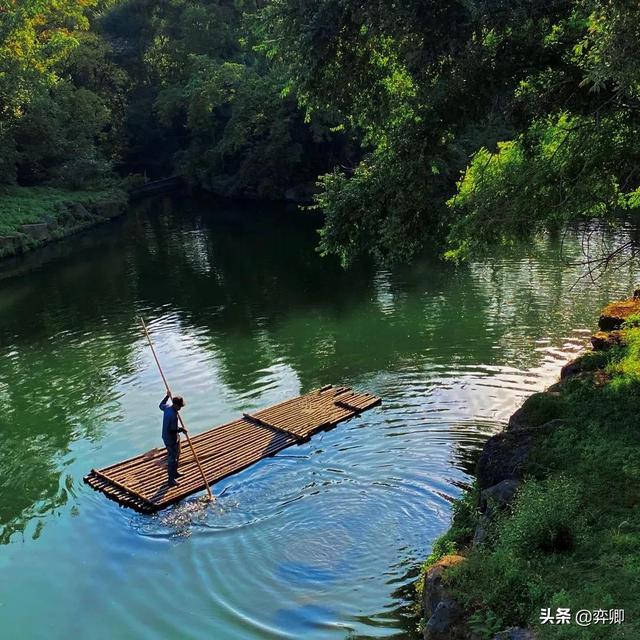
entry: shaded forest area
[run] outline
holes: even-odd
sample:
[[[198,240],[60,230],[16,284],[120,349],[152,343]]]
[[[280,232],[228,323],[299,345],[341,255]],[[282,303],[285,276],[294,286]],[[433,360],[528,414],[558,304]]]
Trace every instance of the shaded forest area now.
[[[509,245],[543,229],[558,228],[575,219],[608,218],[640,207],[640,5],[630,0],[564,0],[357,2],[353,0],[75,0],[1,0],[0,5],[0,184],[78,189],[94,188],[125,178],[129,187],[147,178],[181,175],[192,184],[226,196],[301,200],[315,190],[315,203],[325,214],[319,250],[338,256],[345,265],[363,251],[389,262],[408,260],[432,242],[451,259],[464,258],[496,244]]]

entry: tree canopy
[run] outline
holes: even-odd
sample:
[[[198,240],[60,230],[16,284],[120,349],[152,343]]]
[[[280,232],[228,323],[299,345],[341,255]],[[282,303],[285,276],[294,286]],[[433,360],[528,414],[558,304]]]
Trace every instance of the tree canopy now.
[[[315,205],[325,213],[319,250],[339,256],[344,265],[363,252],[388,262],[409,260],[428,245],[452,259],[467,258],[497,244],[508,246],[541,230],[560,227],[575,219],[608,218],[640,207],[640,49],[640,6],[631,0],[410,0],[400,4],[351,0],[173,0],[159,3],[148,0],[7,0],[0,3],[0,182],[88,184],[119,174],[137,173],[157,177],[175,174],[222,195],[276,199],[317,182]]]
[[[638,208],[638,171],[639,5],[631,1],[575,0],[492,2],[474,0],[438,2],[364,3],[347,0],[272,0],[262,13],[262,27],[270,43],[267,54],[284,65],[291,84],[308,112],[331,111],[347,126],[358,130],[367,153],[356,167],[325,174],[317,201],[326,214],[321,247],[347,261],[363,250],[390,260],[405,259],[415,254],[433,234],[447,240],[449,257],[462,257],[496,243],[508,244],[535,231],[582,217],[609,215]]]

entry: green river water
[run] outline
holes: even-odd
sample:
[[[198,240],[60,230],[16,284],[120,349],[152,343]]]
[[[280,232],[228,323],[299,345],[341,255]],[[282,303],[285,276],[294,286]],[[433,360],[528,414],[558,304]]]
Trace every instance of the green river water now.
[[[314,219],[302,214],[256,204],[236,205],[163,199],[143,203],[118,221],[0,265],[0,433],[0,637],[10,639],[206,639],[411,637],[417,621],[411,614],[410,586],[434,539],[448,527],[451,501],[472,478],[473,458],[486,439],[499,430],[523,398],[555,381],[561,366],[585,346],[603,304],[632,290],[640,275],[629,266],[594,285],[585,280],[575,287],[578,270],[562,264],[555,241],[541,242],[520,259],[502,258],[456,268],[426,259],[403,269],[385,270],[363,261],[347,272],[315,253]],[[161,445],[159,403],[164,391],[136,317],[146,317],[171,384],[188,399],[184,417],[194,433],[328,383],[349,385],[382,396],[383,405],[216,485],[217,502],[207,507],[195,496],[155,516],[143,516],[117,506],[82,483],[84,473]],[[566,244],[575,254],[578,241],[571,236]]]

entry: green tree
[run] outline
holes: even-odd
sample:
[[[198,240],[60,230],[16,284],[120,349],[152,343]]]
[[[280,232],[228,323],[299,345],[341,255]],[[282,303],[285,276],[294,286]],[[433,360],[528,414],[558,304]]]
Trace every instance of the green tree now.
[[[77,32],[87,29],[89,24],[85,12],[90,7],[95,5],[95,0],[63,0],[51,1],[29,0],[0,0],[0,181],[14,180],[15,176],[15,164],[17,153],[12,136],[12,130],[32,101],[43,94],[60,79],[56,72],[57,65],[66,58],[77,43]]]
[[[475,154],[458,185],[457,194],[448,202],[455,219],[450,236],[450,256],[459,258],[481,250],[495,243],[510,244],[541,229],[558,228],[573,220],[595,218],[613,219],[617,214],[636,211],[640,205],[640,146],[638,142],[640,130],[640,74],[638,70],[640,9],[636,3],[626,2],[603,3],[597,0],[575,3],[567,19],[551,25],[544,43],[546,48],[561,51],[562,67],[540,69],[522,81],[514,94],[514,102],[524,113],[521,132],[511,141],[500,143],[494,151],[483,147]],[[606,256],[594,258],[609,264]]]
[[[521,1],[510,3],[487,3],[478,1],[408,2],[400,6],[339,0],[273,0],[260,12],[258,23],[267,55],[285,69],[291,87],[308,113],[330,113],[334,123],[357,133],[365,153],[359,165],[323,176],[317,203],[326,215],[320,250],[338,255],[346,263],[363,250],[389,261],[411,259],[429,240],[448,241],[450,257],[462,257],[500,241],[505,244],[572,219],[636,208],[638,200],[638,28],[638,4],[627,0]]]
[[[228,196],[282,198],[289,187],[314,181],[317,175],[332,167],[344,149],[343,136],[333,134],[319,121],[307,123],[293,96],[282,95],[287,83],[278,70],[257,48],[248,13],[256,8],[251,2],[177,0],[170,3],[151,3],[145,0],[127,0],[110,11],[101,22],[106,37],[114,43],[115,60],[124,66],[133,82],[127,117],[128,150],[127,163],[133,170],[155,176],[177,173],[187,177],[191,182]]]
[[[109,159],[116,154],[115,135],[107,133],[124,109],[121,98],[124,84],[122,74],[108,62],[108,47],[97,35],[88,33],[95,10],[101,8],[97,0],[66,0],[44,1],[26,0],[19,3],[8,1],[0,3],[0,168],[0,182],[19,181],[22,185],[50,182],[72,186],[90,185],[103,180],[110,175]]]

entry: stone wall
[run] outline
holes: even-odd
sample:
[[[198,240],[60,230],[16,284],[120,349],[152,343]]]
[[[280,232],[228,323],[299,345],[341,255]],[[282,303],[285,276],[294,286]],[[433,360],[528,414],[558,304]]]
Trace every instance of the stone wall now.
[[[51,213],[43,217],[42,222],[20,225],[15,233],[10,235],[0,236],[0,258],[21,254],[93,226],[101,224],[121,215],[126,211],[127,201],[124,195],[92,203],[82,203],[78,202],[58,204]]]

